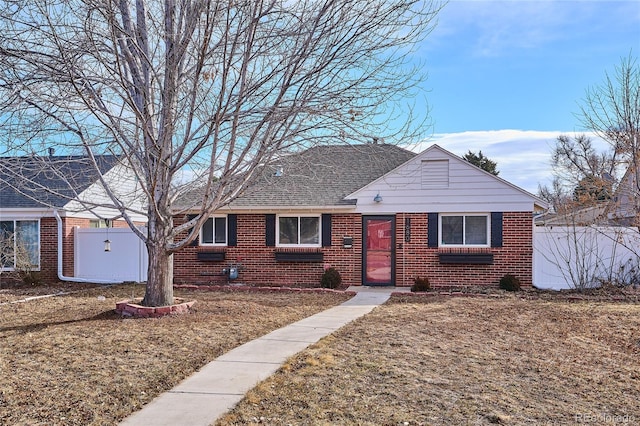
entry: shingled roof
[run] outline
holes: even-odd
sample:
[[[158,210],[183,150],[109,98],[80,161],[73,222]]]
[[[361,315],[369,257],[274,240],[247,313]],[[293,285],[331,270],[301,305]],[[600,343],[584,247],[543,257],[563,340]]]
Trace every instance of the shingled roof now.
[[[416,154],[394,145],[382,144],[362,144],[360,145],[334,145],[316,146],[301,152],[283,157],[269,164],[255,183],[242,195],[232,203],[230,207],[259,207],[342,206],[355,204],[355,200],[345,200],[346,196],[363,187],[414,157]]]
[[[32,208],[53,207],[62,208],[72,199],[98,180],[100,174],[104,174],[118,163],[118,157],[109,155],[96,156],[99,172],[94,168],[87,157],[79,156],[58,156],[42,157],[36,156],[14,157],[0,157],[0,208]]]

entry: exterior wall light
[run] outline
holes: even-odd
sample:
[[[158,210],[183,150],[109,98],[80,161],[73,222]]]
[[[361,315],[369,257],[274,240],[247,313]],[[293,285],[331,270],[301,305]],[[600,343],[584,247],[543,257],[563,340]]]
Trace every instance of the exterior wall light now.
[[[375,203],[379,203],[382,202],[383,198],[382,197],[379,193],[379,191],[376,196],[373,199],[373,200]]]
[[[107,240],[104,240],[104,251],[106,252],[110,252],[111,250],[111,241],[109,239],[105,239]]]

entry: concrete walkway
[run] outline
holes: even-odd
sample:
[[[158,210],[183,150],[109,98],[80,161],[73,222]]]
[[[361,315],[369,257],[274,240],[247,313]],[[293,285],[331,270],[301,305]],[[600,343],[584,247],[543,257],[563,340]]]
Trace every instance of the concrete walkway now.
[[[159,396],[140,410],[124,420],[120,425],[125,426],[180,426],[208,426],[236,405],[244,396],[246,392],[277,371],[287,359],[352,321],[368,313],[377,306],[387,301],[392,292],[406,290],[393,287],[350,287],[349,289],[357,292],[356,296],[342,304],[296,322],[238,347],[219,357],[169,391]]]

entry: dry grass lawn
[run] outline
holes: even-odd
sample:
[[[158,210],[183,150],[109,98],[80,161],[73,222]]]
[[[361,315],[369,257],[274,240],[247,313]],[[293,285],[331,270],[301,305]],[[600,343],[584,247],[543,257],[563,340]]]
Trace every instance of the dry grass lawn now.
[[[140,284],[109,287],[80,286],[83,290],[64,296],[0,305],[0,425],[113,425],[218,356],[239,345],[285,325],[347,300],[348,296],[333,294],[288,293],[234,293],[177,291],[175,296],[198,300],[190,314],[155,319],[123,319],[112,312],[116,302],[125,298],[142,296],[144,289]],[[0,294],[0,303],[23,298],[29,295],[65,290],[68,286],[52,289],[34,288],[4,289]]]
[[[397,298],[347,326],[294,357],[276,374],[248,393],[244,400],[216,424],[326,425],[341,424],[372,425],[468,425],[495,424],[513,425],[640,424],[640,305],[608,302],[582,302],[523,300],[515,296],[499,299],[443,298],[439,299]]]

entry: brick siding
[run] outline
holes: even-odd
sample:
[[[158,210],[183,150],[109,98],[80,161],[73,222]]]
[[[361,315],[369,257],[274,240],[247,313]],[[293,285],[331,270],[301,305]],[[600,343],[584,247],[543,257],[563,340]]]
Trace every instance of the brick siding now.
[[[333,266],[341,273],[344,285],[360,285],[362,281],[362,216],[358,214],[332,214],[332,246],[313,249],[302,249],[297,251],[323,252],[324,262],[277,262],[275,258],[276,252],[293,250],[265,246],[265,214],[239,214],[237,224],[237,247],[187,247],[174,255],[174,280],[176,284],[201,284],[226,282],[226,277],[222,275],[222,269],[232,264],[242,264],[238,282],[254,285],[317,287],[325,267]],[[426,213],[396,214],[396,245],[395,268],[397,286],[411,286],[415,277],[428,277],[433,286],[447,286],[472,285],[497,286],[501,277],[508,273],[516,275],[524,287],[532,284],[532,243],[533,239],[532,216],[530,212],[506,212],[503,216],[503,248],[461,249],[429,248],[427,244],[428,221]],[[493,265],[441,264],[437,255],[450,252],[463,253],[489,253],[493,255]],[[199,251],[225,251],[225,261],[199,261],[197,257]],[[411,240],[406,242],[404,236],[404,218],[411,218]],[[353,248],[343,248],[343,237],[353,237]]]

